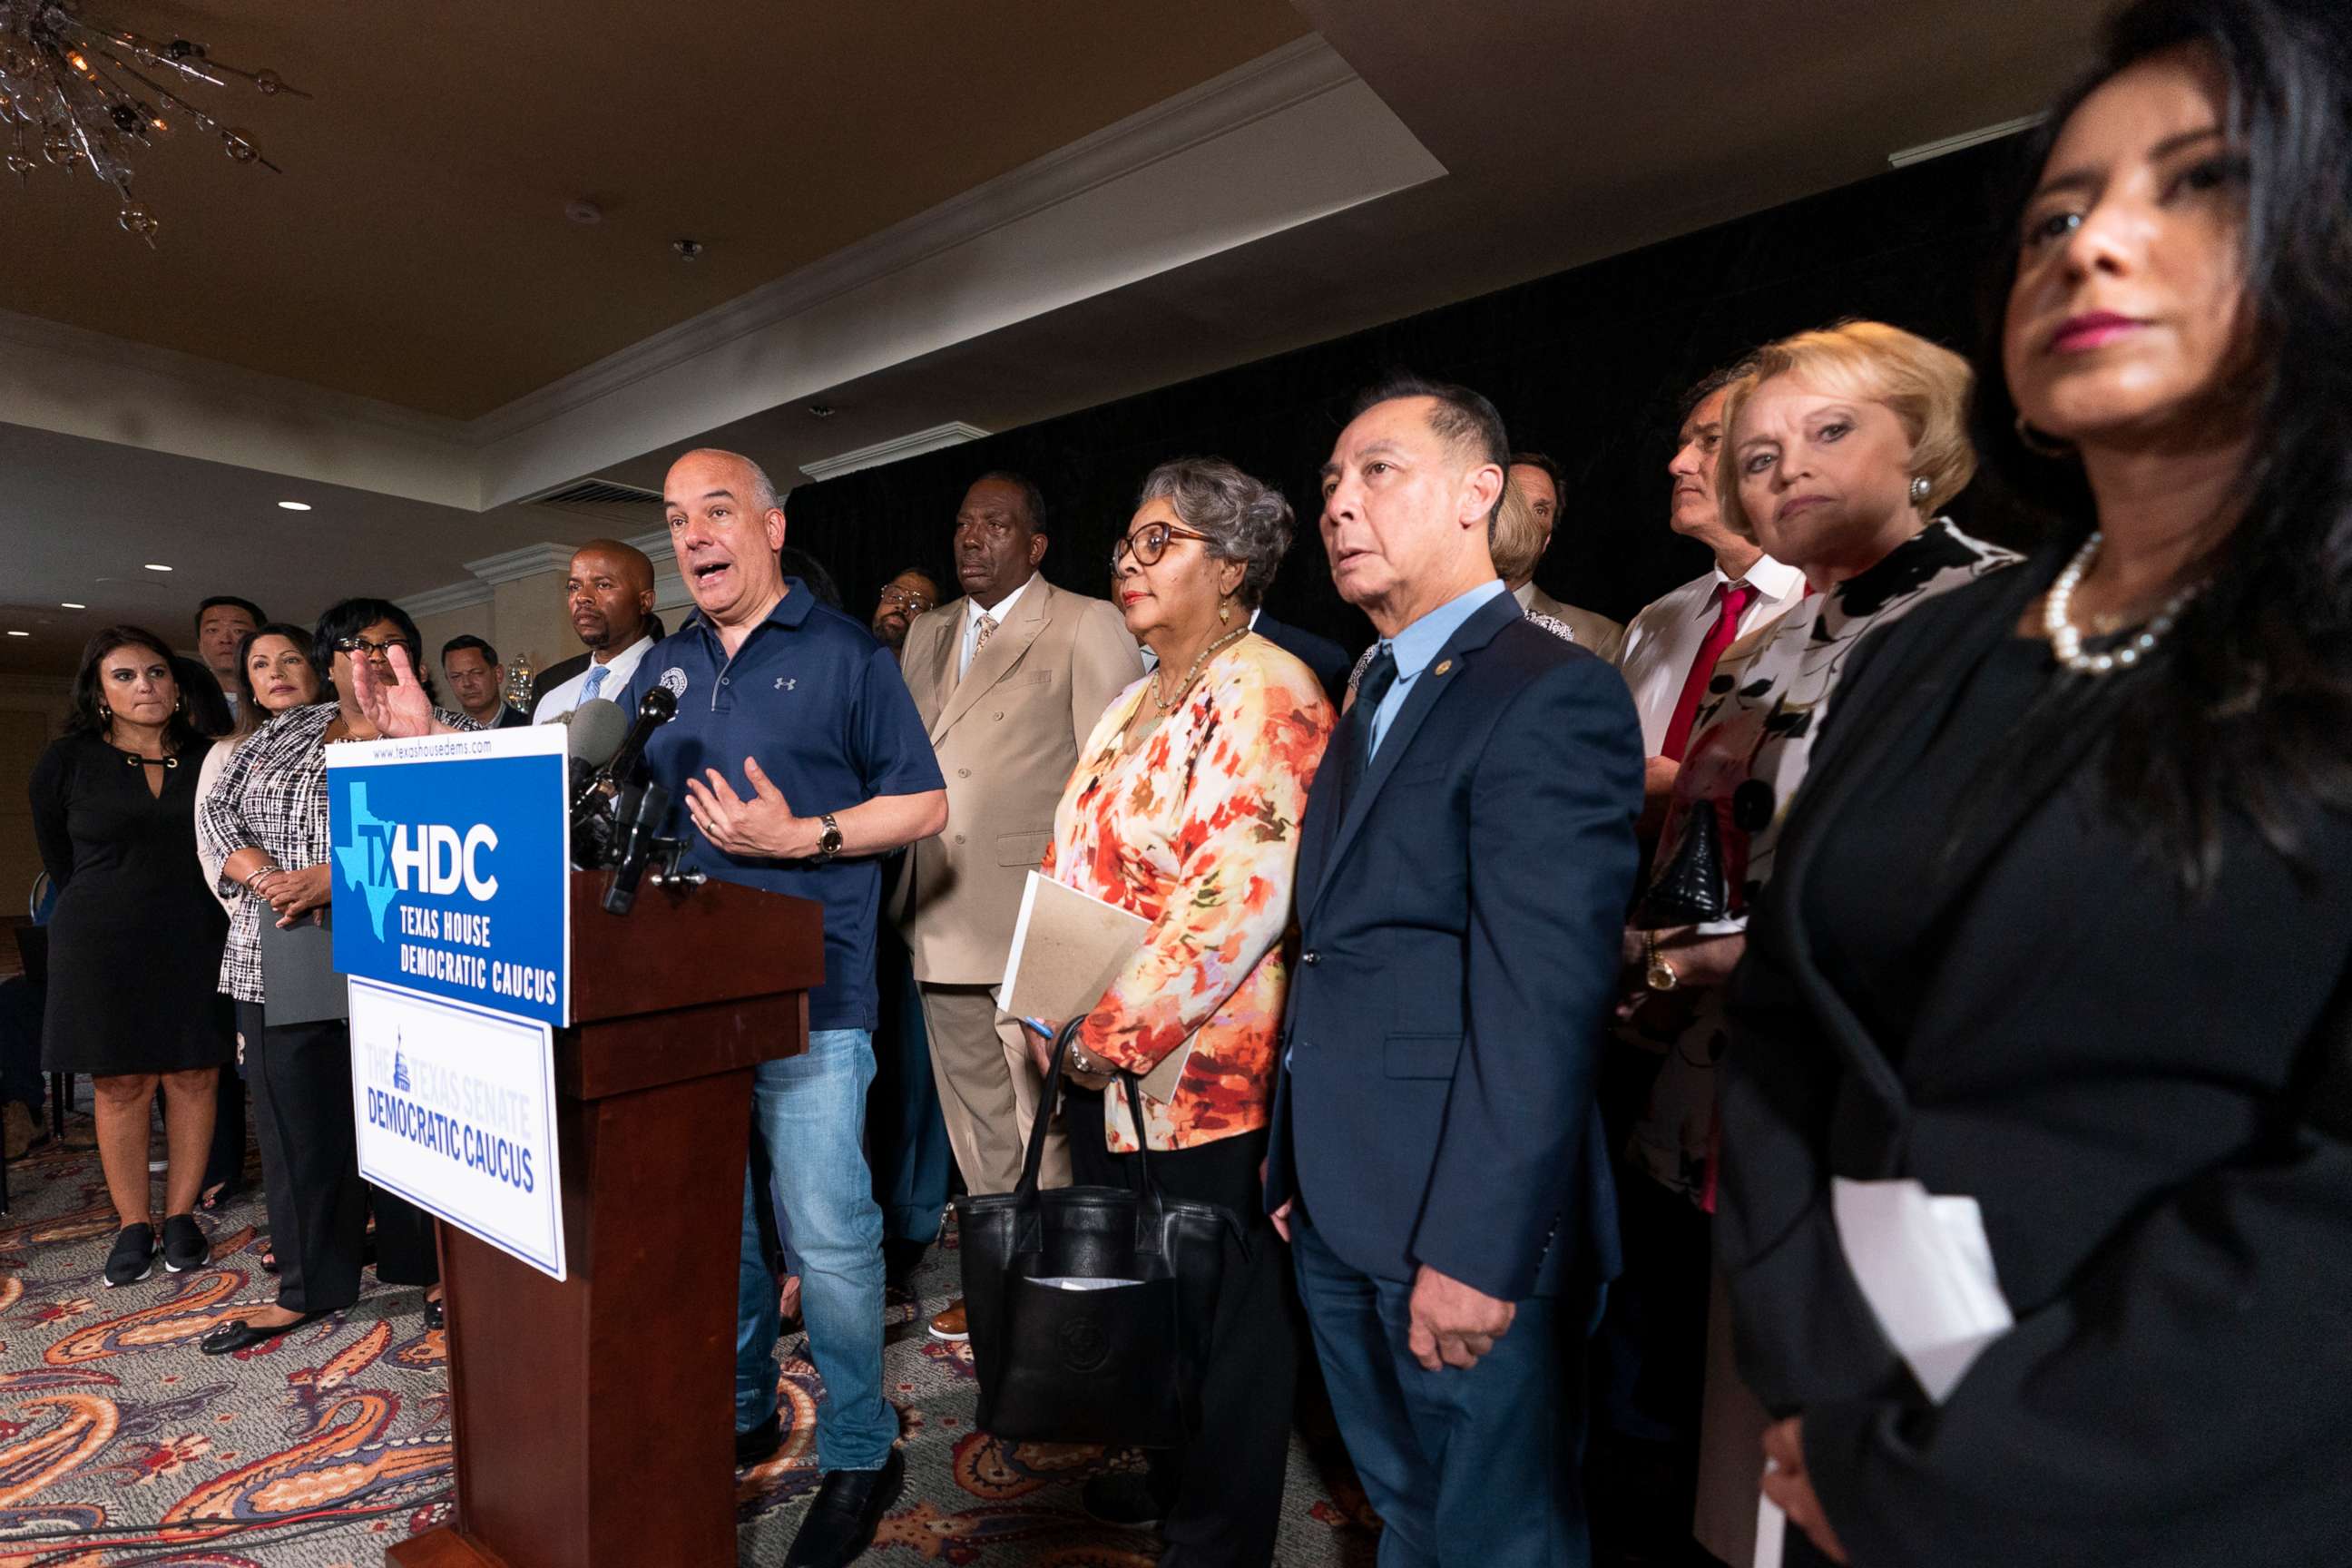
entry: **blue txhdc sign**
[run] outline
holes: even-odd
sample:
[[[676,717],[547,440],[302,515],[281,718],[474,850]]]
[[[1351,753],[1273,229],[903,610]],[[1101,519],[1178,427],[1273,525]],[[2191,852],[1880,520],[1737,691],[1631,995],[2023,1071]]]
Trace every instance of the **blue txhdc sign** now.
[[[565,731],[552,726],[335,746],[329,751],[334,961],[338,972],[562,1027],[568,1020],[568,889]]]

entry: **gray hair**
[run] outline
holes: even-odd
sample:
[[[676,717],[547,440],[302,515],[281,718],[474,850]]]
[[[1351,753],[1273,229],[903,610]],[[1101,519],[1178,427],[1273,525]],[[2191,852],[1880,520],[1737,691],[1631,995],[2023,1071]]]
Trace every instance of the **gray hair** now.
[[[758,462],[742,453],[714,447],[698,447],[682,454],[676,461],[682,462],[689,458],[703,457],[721,458],[740,465],[745,471],[751,494],[745,499],[755,514],[763,515],[766,510],[782,509],[790,491],[780,494],[769,475]]]
[[[1160,464],[1146,477],[1138,493],[1138,506],[1154,500],[1167,500],[1185,527],[1206,537],[1204,548],[1213,559],[1243,563],[1245,572],[1239,596],[1252,609],[1260,605],[1294,536],[1294,511],[1283,494],[1220,458],[1183,458]]]

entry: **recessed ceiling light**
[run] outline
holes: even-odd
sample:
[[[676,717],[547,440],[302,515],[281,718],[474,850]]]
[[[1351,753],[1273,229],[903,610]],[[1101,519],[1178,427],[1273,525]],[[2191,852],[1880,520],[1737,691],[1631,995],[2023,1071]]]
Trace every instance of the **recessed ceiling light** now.
[[[13,637],[28,637],[32,635],[25,630],[8,630],[6,636]]]
[[[87,608],[86,605],[70,602],[61,602],[60,607],[70,610],[82,610]]]
[[[163,573],[168,573],[173,570],[172,566],[165,564],[150,563],[144,563],[144,569],[152,572]]]
[[[281,500],[276,503],[278,508],[291,511],[307,511],[312,510],[311,504],[306,501],[290,500]]]

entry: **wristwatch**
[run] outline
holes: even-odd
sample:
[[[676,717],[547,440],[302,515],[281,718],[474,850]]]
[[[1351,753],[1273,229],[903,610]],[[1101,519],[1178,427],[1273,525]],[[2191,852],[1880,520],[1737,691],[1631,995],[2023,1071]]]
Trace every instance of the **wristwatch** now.
[[[1664,993],[1676,989],[1680,983],[1680,976],[1670,962],[1659,950],[1654,931],[1644,932],[1645,971],[1645,984],[1652,992]]]
[[[844,838],[833,814],[824,813],[820,817],[822,827],[814,858],[818,862],[829,861],[836,856],[842,848]]]

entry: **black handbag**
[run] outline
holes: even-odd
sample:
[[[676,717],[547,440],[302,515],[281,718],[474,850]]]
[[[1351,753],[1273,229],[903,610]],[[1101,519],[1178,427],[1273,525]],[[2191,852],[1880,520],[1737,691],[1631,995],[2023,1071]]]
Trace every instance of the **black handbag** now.
[[[1139,1134],[1139,1190],[1085,1185],[1040,1192],[1037,1178],[1065,1058],[1082,1017],[1066,1026],[1057,1037],[1018,1186],[1012,1192],[956,1199],[967,1325],[980,1387],[976,1426],[1008,1440],[1173,1447],[1198,1426],[1198,1401],[1229,1239],[1244,1234],[1236,1217],[1222,1205],[1164,1198],[1150,1177],[1149,1152],[1139,1146],[1144,1120],[1135,1077],[1118,1073]]]
[[[1658,868],[1628,923],[1635,930],[1664,930],[1723,920],[1730,906],[1716,805],[1710,798],[1691,800],[1684,811],[1684,832],[1664,863]]]

